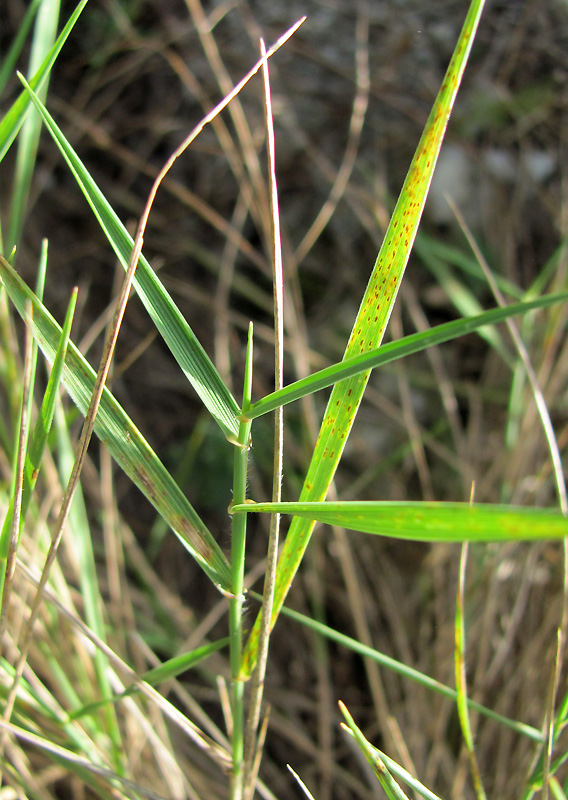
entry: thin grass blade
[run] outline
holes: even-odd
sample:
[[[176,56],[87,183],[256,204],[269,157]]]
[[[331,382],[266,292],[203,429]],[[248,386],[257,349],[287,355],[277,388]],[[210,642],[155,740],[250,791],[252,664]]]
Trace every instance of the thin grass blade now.
[[[37,111],[31,111],[27,115],[18,138],[18,149],[11,195],[10,212],[6,248],[9,253],[18,245],[26,214],[30,189],[35,167],[38,146],[42,123],[41,118]],[[60,9],[60,0],[42,0],[36,20],[30,56],[29,70],[30,78],[36,73],[54,45]],[[47,95],[49,78],[49,73],[38,91],[38,95],[44,103]]]
[[[440,502],[418,502],[362,501],[254,503],[232,506],[231,513],[256,512],[292,514],[301,518],[371,534],[413,541],[432,542],[480,542],[527,541],[561,539],[568,536],[568,521],[557,509],[537,509],[499,505]]]
[[[361,355],[349,358],[318,371],[279,390],[271,393],[254,403],[246,413],[246,418],[251,420],[270,412],[281,406],[299,399],[348,378],[429,348],[468,334],[488,325],[496,324],[511,317],[555,304],[568,301],[568,291],[543,296],[537,299],[488,310],[477,316],[452,321],[442,324],[423,332],[415,333],[373,349]]]
[[[229,565],[221,549],[205,525],[142,435],[110,392],[105,388],[95,425],[97,436],[109,449],[116,461],[149,500],[210,578],[224,590],[230,590],[231,580]],[[46,357],[53,362],[61,333],[60,327],[4,258],[0,256],[0,275],[11,299],[20,314],[24,313],[26,299],[32,302],[34,335]],[[74,345],[70,341],[63,371],[63,380],[70,395],[82,413],[86,412],[91,398],[96,374]]]
[[[34,487],[38,477],[43,453],[51,427],[57,395],[61,381],[61,376],[69,339],[76,298],[76,291],[74,291],[67,311],[61,336],[55,354],[53,365],[45,392],[41,408],[26,456],[22,494],[21,511],[21,520],[24,521]],[[2,596],[5,574],[9,533],[12,519],[13,505],[11,500],[0,534],[0,597]]]
[[[375,753],[384,763],[387,768],[394,776],[402,781],[414,791],[418,795],[426,800],[441,800],[440,797],[426,787],[409,773],[379,749],[368,743],[372,753]]]
[[[378,256],[344,355],[345,360],[379,347],[392,310],[417,231],[438,154],[485,0],[472,0],[459,40],[415,154]],[[330,397],[312,458],[300,497],[302,501],[319,501],[324,498],[332,481],[359,406],[370,373],[367,371],[336,384]],[[309,541],[313,528],[313,521],[296,519],[291,524],[278,565],[272,620],[274,624]],[[257,619],[245,649],[240,678],[249,678],[257,657],[259,624]]]
[[[28,7],[15,35],[14,39],[7,52],[0,67],[0,96],[4,90],[6,84],[13,72],[31,26],[41,0],[32,0]]]
[[[99,574],[93,548],[93,538],[81,485],[79,484],[74,493],[66,524],[67,536],[72,540],[74,553],[78,567],[78,582],[82,600],[83,613],[87,624],[100,639],[105,640],[107,635],[107,628],[104,616],[104,603],[99,586]],[[62,485],[66,486],[72,473],[76,456],[62,408],[59,404],[55,418],[54,428],[57,439],[57,448],[58,465]],[[93,696],[106,696],[112,692],[109,670],[109,662],[105,654],[100,650],[95,650],[92,657],[93,671],[91,681]],[[115,756],[114,768],[120,769],[121,754],[121,732],[115,709],[110,706],[103,709],[100,720],[102,728],[113,744],[112,752]]]
[[[322,623],[298,612],[283,606],[282,613],[286,616],[359,655],[373,660],[383,667],[392,671],[418,684],[447,698],[455,703],[457,699],[457,694],[456,690],[405,664],[381,652],[364,645],[356,639],[349,637]],[[526,724],[506,717],[469,698],[467,700],[469,708],[535,742],[541,743],[545,740],[542,731]],[[251,592],[257,599],[262,599],[255,593]]]
[[[466,638],[464,605],[466,568],[468,548],[468,543],[463,543],[461,553],[458,586],[456,598],[456,607],[454,627],[454,666],[457,695],[457,710],[463,737],[469,758],[472,777],[476,794],[478,800],[487,800],[477,759],[469,712],[468,701],[466,666]]]
[[[462,316],[469,317],[476,316],[481,313],[482,307],[472,290],[468,288],[465,282],[458,279],[448,265],[443,261],[423,254],[422,257],[435,277],[438,284]],[[506,363],[511,364],[511,355],[499,331],[493,328],[482,328],[479,332],[481,337],[497,352]]]
[[[179,655],[170,659],[140,676],[140,681],[155,686],[174,678],[200,664],[213,653],[217,652],[229,643],[229,636],[215,642],[204,645],[190,652]],[[92,713],[108,703],[115,703],[141,690],[138,684],[132,684],[121,693],[103,699],[70,713],[70,719],[74,720]]]
[[[0,728],[18,739],[48,754],[54,762],[63,764],[67,770],[77,774],[88,786],[92,786],[95,795],[101,795],[101,788],[100,781],[95,781],[94,777],[101,778],[107,781],[112,791],[107,796],[117,796],[136,798],[140,796],[149,798],[149,800],[166,800],[166,798],[113,771],[107,767],[80,755],[48,739],[0,719]]]
[[[287,765],[287,768],[294,778],[300,788],[306,797],[310,800],[315,800],[312,794],[309,790],[306,785],[299,776],[293,769],[290,765]]]
[[[62,374],[68,347],[78,291],[75,287],[72,294],[67,310],[62,330],[62,334],[58,345],[39,414],[31,441],[26,464],[26,482],[24,488],[24,500],[22,508],[23,512],[27,509],[28,504],[40,471],[42,457],[51,427],[62,378]]]
[[[134,278],[135,288],[152,320],[184,373],[205,405],[228,438],[237,439],[239,426],[237,419],[240,409],[195,335],[145,257],[141,255]],[[45,124],[62,153],[114,251],[123,267],[127,269],[134,244],[133,240],[57,125],[33,91],[29,94],[42,116]]]
[[[385,763],[379,755],[376,749],[372,747],[356,724],[344,704],[340,701],[339,703],[340,709],[347,723],[347,729],[351,732],[354,737],[356,742],[368,763],[369,763],[389,800],[408,800],[407,796],[396,782],[387,768]]]
[[[15,138],[22,124],[31,101],[29,94],[24,89],[0,122],[0,162]],[[57,39],[51,50],[29,84],[32,89],[40,88],[50,72],[60,51],[76,23],[88,0],[81,0]]]
[[[22,397],[16,435],[15,457],[13,461],[9,508],[3,526],[1,561],[1,580],[2,586],[0,624],[0,638],[4,638],[7,621],[7,610],[9,606],[15,568],[21,522],[22,497],[24,481],[26,454],[29,440],[29,423],[31,407],[32,385],[35,372],[34,365],[35,356],[33,336],[30,323],[31,307],[28,301],[25,308],[26,330],[24,354],[23,377],[21,384]]]

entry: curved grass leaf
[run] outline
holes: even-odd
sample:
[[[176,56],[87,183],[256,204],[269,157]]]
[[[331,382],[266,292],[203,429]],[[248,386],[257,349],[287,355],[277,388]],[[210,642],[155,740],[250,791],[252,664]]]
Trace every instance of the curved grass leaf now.
[[[417,502],[363,501],[254,503],[250,503],[232,506],[231,513],[256,512],[291,514],[300,518],[376,535],[423,542],[499,542],[511,540],[526,541],[564,538],[568,536],[568,521],[559,511],[548,509],[537,509],[499,505],[443,502]]]
[[[95,424],[95,431],[98,437],[107,447],[117,462],[167,522],[183,544],[213,581],[225,590],[230,590],[231,578],[228,562],[214,538],[145,439],[110,392],[105,387]],[[25,314],[26,301],[30,301],[33,309],[32,321],[34,336],[47,359],[53,361],[61,335],[61,328],[30,289],[26,285],[4,258],[0,255],[0,275],[10,298],[21,315]],[[95,383],[95,372],[73,344],[69,342],[63,373],[63,381],[69,393],[82,413],[86,413]]]
[[[434,346],[473,332],[489,324],[495,324],[513,316],[549,306],[556,303],[568,301],[568,291],[543,296],[537,299],[503,307],[494,308],[475,316],[443,323],[426,331],[409,335],[399,340],[390,342],[361,355],[346,359],[316,372],[264,397],[250,406],[246,413],[246,418],[252,420],[277,408],[332,385],[339,381]]]
[[[31,101],[28,93],[24,89],[0,122],[0,162],[15,138],[22,124]],[[85,6],[88,0],[81,0],[57,39],[41,66],[28,85],[33,89],[41,87],[56,60],[59,53]]]
[[[417,231],[445,131],[485,1],[472,0],[464,25],[443,82],[425,127],[382,244],[343,358],[352,358],[377,348],[380,344],[396,298]],[[335,384],[330,397],[300,497],[300,501],[322,501],[332,481],[352,426],[370,374],[369,370]],[[314,524],[312,520],[295,517],[291,524],[277,568],[274,602],[271,624],[275,622],[310,539]],[[244,650],[240,678],[248,679],[256,662],[260,624],[258,618]]]
[[[237,418],[240,409],[195,335],[145,257],[141,254],[134,278],[135,288],[149,315],[184,373],[202,401],[228,438],[237,439],[239,426]],[[122,266],[127,270],[134,243],[132,238],[45,107],[22,78],[35,105],[41,113],[44,123],[58,146]]]

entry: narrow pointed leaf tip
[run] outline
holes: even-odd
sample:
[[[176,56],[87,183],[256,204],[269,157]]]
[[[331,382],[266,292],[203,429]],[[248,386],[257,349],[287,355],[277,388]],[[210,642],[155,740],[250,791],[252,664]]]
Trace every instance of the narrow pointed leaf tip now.
[[[13,142],[24,120],[31,101],[29,96],[24,89],[6,113],[0,122],[0,162],[4,156]],[[41,65],[30,81],[30,86],[34,89],[40,89],[50,72],[62,48],[84,8],[88,0],[81,0],[77,6]]]

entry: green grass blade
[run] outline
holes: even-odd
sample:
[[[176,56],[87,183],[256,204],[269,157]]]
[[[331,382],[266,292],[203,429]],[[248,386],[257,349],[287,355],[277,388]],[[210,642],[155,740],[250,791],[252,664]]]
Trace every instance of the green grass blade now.
[[[372,747],[354,721],[344,704],[340,700],[339,707],[347,723],[347,727],[354,737],[356,742],[367,761],[373,770],[384,791],[389,800],[408,800],[407,796],[393,778],[381,757],[379,755],[376,749]]]
[[[11,735],[46,754],[57,764],[62,765],[67,773],[73,772],[92,789],[93,796],[104,797],[113,797],[117,796],[135,798],[145,797],[149,800],[167,800],[164,796],[156,793],[117,773],[108,767],[58,744],[53,740],[34,733],[25,728],[8,723],[2,719],[0,725],[1,732],[7,732]],[[101,777],[109,784],[110,790],[101,791]],[[30,793],[29,797],[34,797],[34,793]]]
[[[140,680],[152,686],[156,686],[166,681],[174,678],[198,665],[211,655],[226,646],[229,642],[229,636],[215,642],[204,645],[189,652],[174,657],[141,675]],[[69,718],[74,720],[92,713],[108,703],[115,703],[140,691],[138,684],[132,684],[121,693],[103,699],[70,713]]]
[[[68,307],[62,330],[62,334],[56,350],[55,356],[42,403],[40,413],[37,420],[30,446],[26,464],[26,484],[24,488],[24,497],[30,496],[35,486],[39,472],[43,453],[51,428],[69,341],[77,296],[77,289],[74,289]],[[22,511],[28,506],[23,504]]]
[[[344,501],[330,502],[301,502],[250,503],[232,506],[231,513],[256,512],[292,514],[303,519],[337,526],[360,532],[413,541],[432,542],[499,542],[512,540],[523,541],[558,539],[568,536],[568,521],[558,510],[515,507],[503,505],[471,505],[467,503],[439,502]]]
[[[211,579],[224,590],[230,590],[231,578],[228,562],[216,541],[142,435],[110,392],[105,387],[94,430],[121,467],[146,496]],[[20,314],[24,315],[26,299],[32,302],[34,335],[46,357],[52,362],[62,331],[50,314],[4,258],[0,256],[0,274],[9,296]],[[82,413],[87,411],[95,380],[95,372],[70,341],[63,371],[63,380],[69,393]]]
[[[454,667],[457,696],[457,708],[463,739],[467,750],[470,763],[470,768],[476,794],[477,800],[487,800],[476,754],[468,704],[466,661],[466,631],[464,607],[465,579],[468,548],[468,543],[462,545],[461,553],[454,626]]]
[[[436,279],[438,284],[461,315],[468,317],[480,314],[482,310],[482,306],[472,291],[464,282],[458,279],[451,268],[441,259],[429,258],[423,253],[422,258]],[[503,359],[507,363],[511,362],[510,354],[499,331],[493,328],[483,328],[479,333],[487,342]],[[416,251],[420,252],[417,244]]]
[[[26,214],[30,189],[35,166],[38,146],[42,123],[40,115],[37,111],[31,111],[26,117],[18,139],[18,148],[11,197],[9,225],[7,236],[6,248],[9,253],[18,245]],[[42,0],[36,20],[30,57],[29,70],[30,77],[36,73],[54,45],[59,17],[60,7],[60,0]],[[44,101],[47,95],[49,76],[48,74],[37,95]]]
[[[418,146],[380,250],[344,355],[345,360],[379,347],[392,310],[416,234],[445,131],[485,0],[472,0],[459,40]],[[368,370],[335,385],[328,403],[316,445],[300,497],[304,501],[318,501],[324,498],[332,481],[359,406],[369,375]],[[278,565],[272,623],[274,624],[309,541],[314,522],[297,518],[292,521]],[[257,619],[244,652],[241,677],[249,678],[257,656],[259,623]]]
[[[372,752],[374,751],[393,775],[401,780],[409,786],[418,795],[428,800],[441,800],[438,795],[431,791],[416,779],[402,767],[395,762],[380,750],[369,743]]]
[[[68,344],[76,299],[76,292],[74,292],[68,308],[62,332],[56,351],[53,365],[45,392],[41,408],[26,456],[21,508],[21,528],[39,472],[41,460],[51,426],[55,407],[55,403],[61,380],[63,366]],[[0,535],[0,598],[3,591],[8,550],[9,534],[12,520],[13,506],[13,498],[11,498]]]
[[[17,134],[22,124],[31,101],[28,93],[24,89],[20,95],[7,112],[0,123],[0,161],[1,161]],[[59,53],[85,6],[88,0],[81,0],[57,39],[51,50],[29,84],[34,89],[39,89],[47,78]]]
[[[136,290],[147,311],[180,367],[211,414],[228,438],[236,439],[239,431],[238,416],[240,409],[195,335],[147,260],[141,255],[134,279]],[[30,94],[34,103],[42,115],[45,124],[57,144],[122,266],[127,269],[134,244],[133,240],[103,195],[51,116],[30,88]]]
[[[458,270],[469,278],[473,278],[478,285],[486,288],[487,280],[478,262],[468,249],[464,250],[435,238],[422,230],[417,235],[414,247],[414,254],[419,256],[427,267],[432,259],[436,264],[440,263],[447,267]],[[549,272],[547,281],[542,283],[540,291],[533,291],[528,293],[503,275],[496,275],[495,279],[502,292],[509,297],[519,301],[528,296],[537,296],[541,294],[553,275]]]
[[[490,324],[495,324],[513,316],[555,304],[568,301],[568,291],[544,296],[532,301],[491,309],[477,316],[451,321],[437,326],[426,331],[409,335],[399,340],[390,342],[363,354],[334,364],[267,395],[253,404],[246,413],[246,418],[251,420],[270,412],[277,408],[332,385],[342,380],[429,348],[473,332]]]
[[[6,84],[13,72],[18,59],[29,31],[41,0],[32,0],[27,9],[23,19],[4,59],[0,68],[0,96],[4,90]]]
[[[12,484],[7,509],[0,533],[0,596],[1,600],[0,627],[7,611],[11,589],[6,580],[7,576],[13,576],[13,569],[21,531],[29,503],[29,463],[30,453],[34,446],[35,432],[31,439],[26,435],[26,446],[20,474],[18,462],[19,441],[21,434],[21,427],[24,418],[31,421],[37,365],[38,346],[32,335],[32,345],[30,353],[29,388],[28,392],[27,409],[25,413],[23,407],[19,419],[18,432],[15,441],[15,446],[11,454],[12,460]],[[41,299],[44,290],[47,261],[47,241],[43,240],[42,244],[36,281],[36,293]],[[16,487],[19,475],[21,479],[21,495],[16,506]],[[19,518],[18,529],[14,529],[14,515],[16,507]],[[20,386],[20,380],[13,374],[13,386]],[[59,346],[64,347],[63,336]],[[22,389],[25,384],[25,371]],[[31,307],[25,316],[31,313]],[[10,584],[12,577],[8,577]]]
[[[68,529],[66,535],[73,541],[73,550],[78,566],[78,580],[82,601],[83,611],[87,624],[99,639],[106,640],[106,627],[103,610],[104,603],[99,586],[99,575],[93,549],[93,539],[82,489],[80,485],[75,490],[66,525]],[[56,452],[62,487],[66,486],[74,466],[75,454],[68,427],[60,404],[55,418],[55,430],[57,438]],[[95,649],[92,657],[94,670],[91,685],[94,696],[105,696],[113,692],[109,674],[109,661],[107,656],[101,649]],[[110,706],[103,709],[101,717],[102,728],[111,741],[115,768],[120,770],[122,758],[121,732],[115,709]]]

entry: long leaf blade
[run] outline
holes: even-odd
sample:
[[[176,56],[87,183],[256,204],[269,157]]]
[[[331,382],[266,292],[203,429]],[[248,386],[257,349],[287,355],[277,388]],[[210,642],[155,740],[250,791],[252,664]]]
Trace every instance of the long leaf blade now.
[[[247,512],[252,513],[257,512],[291,514],[302,519],[338,526],[365,533],[421,542],[499,542],[511,540],[526,541],[556,539],[568,536],[568,521],[559,511],[551,509],[538,509],[500,505],[441,502],[339,501],[335,502],[312,502],[250,503],[232,506],[231,513]]]
[[[7,242],[7,251],[11,252],[19,243],[28,204],[31,185],[35,167],[42,123],[40,115],[36,112],[28,113],[19,134],[16,162],[12,187]],[[60,0],[42,0],[34,27],[34,33],[31,45],[29,68],[30,78],[35,74],[49,54],[55,43],[60,10]],[[42,85],[38,90],[38,94],[44,102],[48,91],[49,73]]]
[[[394,361],[478,330],[490,324],[495,324],[516,315],[525,313],[557,303],[568,301],[568,291],[543,296],[538,299],[491,309],[476,316],[451,321],[382,345],[361,355],[346,359],[316,372],[264,397],[252,405],[246,412],[246,418],[251,420],[270,412],[281,406],[289,403],[332,385],[347,378]]]
[[[143,436],[110,392],[105,387],[95,424],[95,431],[100,440],[106,445],[116,461],[149,500],[210,578],[224,590],[229,590],[231,578],[227,560],[214,538]],[[53,362],[62,329],[4,258],[0,255],[0,275],[10,298],[21,315],[25,313],[26,300],[32,303],[34,335],[46,357]],[[63,373],[63,381],[70,395],[82,413],[86,413],[95,383],[95,373],[74,345],[69,341]]]
[[[392,310],[416,234],[441,144],[484,4],[484,0],[472,0],[465,22],[441,88],[436,99],[409,170],[379,253],[344,355],[345,360],[379,347]],[[366,371],[335,385],[330,397],[312,458],[300,497],[301,501],[318,501],[324,498],[332,481],[357,412],[370,372]],[[278,565],[272,620],[274,624],[310,539],[314,522],[295,517],[290,527]],[[259,623],[257,618],[242,658],[241,678],[249,678],[256,661],[258,645]]]
[[[22,124],[31,101],[28,93],[24,89],[0,122],[0,162],[15,138]],[[53,67],[59,53],[85,6],[88,0],[81,0],[66,24],[49,53],[29,84],[34,89],[40,88]]]
[[[145,257],[141,255],[134,278],[135,288],[149,315],[184,373],[202,401],[228,438],[237,439],[239,426],[237,417],[240,412],[239,407],[197,338]],[[47,110],[22,78],[50,133],[58,146],[122,266],[127,269],[134,241]]]

